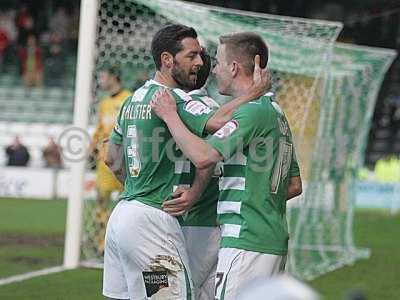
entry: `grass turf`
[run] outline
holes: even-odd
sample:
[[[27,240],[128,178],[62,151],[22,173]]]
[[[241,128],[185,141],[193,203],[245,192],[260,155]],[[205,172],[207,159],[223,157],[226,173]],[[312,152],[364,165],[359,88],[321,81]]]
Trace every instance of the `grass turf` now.
[[[343,268],[325,275],[309,283],[327,299],[345,299],[353,291],[358,290],[363,292],[370,299],[398,299],[400,292],[399,280],[400,276],[400,242],[397,237],[400,226],[400,215],[391,216],[381,211],[357,211],[355,219],[355,239],[357,246],[371,248],[372,254],[371,259],[357,261],[355,265]],[[0,287],[0,299],[50,299],[69,300],[104,299],[101,295],[101,277],[103,273],[99,270],[80,269],[36,278]],[[52,237],[63,236],[65,217],[65,201],[45,201],[5,199],[0,199],[0,237],[6,234],[12,237],[16,235],[39,237]],[[45,266],[62,264],[62,245],[34,247],[11,245],[6,240],[0,251],[0,277],[18,272],[25,272]],[[32,258],[27,260],[15,259],[22,256]],[[40,263],[31,257],[38,258]],[[23,255],[17,251],[23,251]],[[14,256],[14,260],[9,259]]]
[[[66,201],[28,200],[30,199],[0,199],[0,278],[62,264],[63,258],[63,249],[66,205]]]
[[[392,299],[399,299],[400,291],[400,241],[399,237],[400,221],[400,215],[390,215],[383,211],[369,211],[356,211],[354,237],[357,246],[362,247],[370,248],[372,253],[370,259],[357,261],[354,266],[348,266],[322,276],[311,282],[311,285],[321,293],[327,300],[345,299],[355,292],[360,291],[369,299],[383,299],[387,300]]]

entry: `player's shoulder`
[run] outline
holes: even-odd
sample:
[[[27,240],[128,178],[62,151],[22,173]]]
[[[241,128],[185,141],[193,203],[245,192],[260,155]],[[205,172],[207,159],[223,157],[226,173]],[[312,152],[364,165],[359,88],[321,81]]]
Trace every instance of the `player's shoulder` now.
[[[183,90],[178,88],[175,88],[171,90],[174,95],[179,99],[176,100],[181,100],[187,102],[189,101],[193,101],[193,97],[188,93]]]
[[[251,122],[263,122],[271,116],[274,112],[273,102],[272,98],[269,93],[267,93],[259,98],[242,105],[235,111],[234,116],[251,120]]]
[[[259,102],[263,108],[262,110],[264,114],[269,114],[276,115],[276,114],[284,116],[284,113],[278,102],[275,99],[275,94],[271,92],[267,92],[266,94],[259,98]]]

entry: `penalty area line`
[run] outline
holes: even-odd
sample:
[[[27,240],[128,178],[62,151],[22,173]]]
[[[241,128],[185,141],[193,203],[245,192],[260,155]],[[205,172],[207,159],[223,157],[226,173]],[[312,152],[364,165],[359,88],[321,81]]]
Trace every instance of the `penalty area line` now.
[[[55,273],[64,272],[62,271],[71,270],[68,268],[63,267],[65,266],[55,266],[57,267],[53,267],[40,270],[12,276],[1,279],[0,280],[0,286],[22,281],[37,277]]]

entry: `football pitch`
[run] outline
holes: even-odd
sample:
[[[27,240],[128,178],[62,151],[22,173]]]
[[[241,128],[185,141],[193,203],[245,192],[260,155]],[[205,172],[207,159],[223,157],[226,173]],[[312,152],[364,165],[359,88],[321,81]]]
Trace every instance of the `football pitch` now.
[[[385,211],[373,210],[357,210],[355,218],[355,240],[357,246],[369,248],[373,251],[370,259],[357,261],[355,265],[346,267],[318,278],[310,283],[325,299],[347,299],[350,294],[359,291],[363,292],[369,299],[398,299],[400,294],[400,241],[399,237],[400,223],[400,215],[389,215]],[[44,200],[0,199],[0,278],[41,269],[62,264],[66,207],[66,202],[61,200],[48,201]],[[0,299],[75,299],[79,300],[102,299],[101,292],[102,272],[98,270],[80,268],[80,269],[43,276],[12,284],[0,286]]]

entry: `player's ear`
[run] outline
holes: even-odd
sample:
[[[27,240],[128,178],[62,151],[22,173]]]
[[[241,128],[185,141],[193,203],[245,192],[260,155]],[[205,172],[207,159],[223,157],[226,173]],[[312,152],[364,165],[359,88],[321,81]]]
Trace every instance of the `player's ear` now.
[[[173,57],[171,53],[167,52],[162,52],[161,55],[161,65],[166,67],[167,68],[171,68],[173,65]]]
[[[239,65],[236,61],[232,61],[230,68],[231,74],[234,79],[238,74],[239,72]]]

